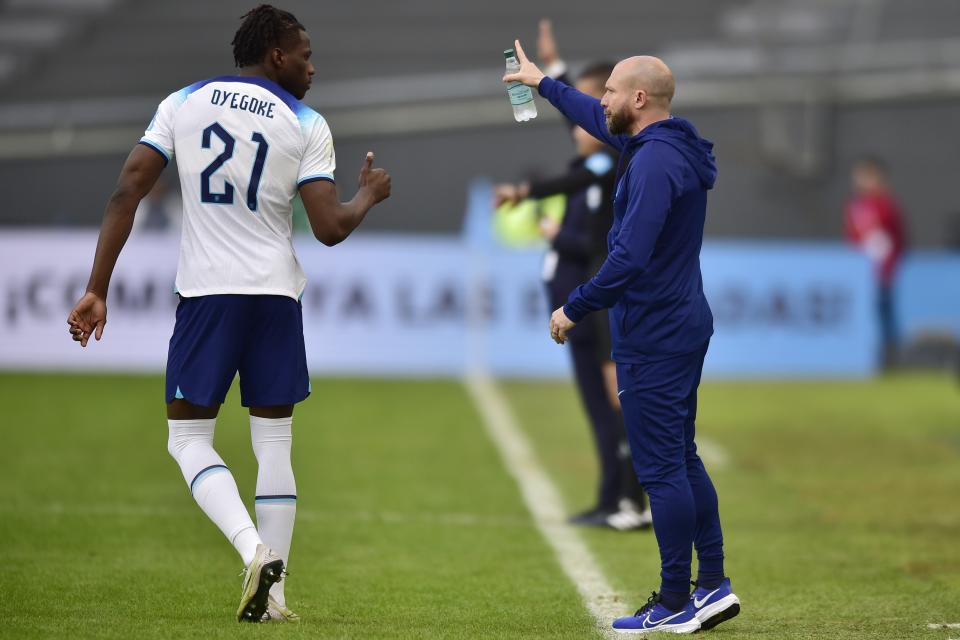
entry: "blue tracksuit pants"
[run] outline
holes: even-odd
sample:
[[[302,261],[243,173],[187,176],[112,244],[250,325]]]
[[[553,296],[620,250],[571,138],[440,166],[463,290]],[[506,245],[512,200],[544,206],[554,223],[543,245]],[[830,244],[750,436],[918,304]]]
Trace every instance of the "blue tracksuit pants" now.
[[[723,576],[723,546],[716,491],[698,455],[694,440],[698,388],[707,347],[706,343],[701,349],[689,354],[643,363],[617,363],[617,370],[620,398],[637,477],[648,493],[653,516],[654,529],[661,555],[661,592],[688,593],[691,574],[692,547],[697,551],[699,580],[712,580]]]

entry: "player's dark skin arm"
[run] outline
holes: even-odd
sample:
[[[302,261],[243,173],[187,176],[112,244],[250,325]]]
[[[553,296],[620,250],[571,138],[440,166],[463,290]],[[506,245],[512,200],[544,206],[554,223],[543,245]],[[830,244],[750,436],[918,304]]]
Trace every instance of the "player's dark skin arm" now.
[[[130,153],[122,169],[115,189],[108,202],[105,210],[91,274],[84,294],[69,315],[68,322],[73,339],[85,348],[91,335],[100,341],[106,322],[106,301],[111,277],[119,255],[131,231],[136,210],[141,200],[153,187],[166,164],[166,160],[158,152],[138,143]]]
[[[98,340],[102,337],[107,315],[106,301],[110,282],[118,257],[130,234],[136,210],[141,200],[153,187],[166,164],[165,159],[157,152],[143,145],[137,145],[130,153],[122,169],[117,185],[106,206],[93,265],[86,292],[69,315],[68,322],[73,339],[85,347],[91,336]],[[176,400],[167,406],[168,419],[203,419],[216,417],[220,406],[206,407],[192,404],[184,400]],[[293,406],[250,408],[251,415],[267,418],[282,418],[292,416]]]
[[[372,165],[374,158],[373,152],[368,152],[359,176],[359,188],[353,199],[345,203],[340,202],[336,187],[333,183],[325,180],[316,181],[305,184],[299,189],[314,236],[322,243],[328,246],[334,246],[348,237],[362,221],[369,210],[376,204],[389,197],[391,189],[391,178],[382,168],[373,169]]]
[[[335,185],[331,182],[324,180],[304,184],[299,190],[315,237],[325,245],[332,246],[341,242],[361,223],[369,209],[390,195],[390,176],[382,169],[373,169],[372,164],[374,157],[372,152],[367,154],[360,176],[360,188],[352,200],[346,203],[340,203]],[[183,400],[174,400],[168,407],[168,419],[207,419],[216,417],[219,407],[204,407],[191,404]],[[250,407],[251,416],[274,419],[292,417],[294,405],[267,407]]]

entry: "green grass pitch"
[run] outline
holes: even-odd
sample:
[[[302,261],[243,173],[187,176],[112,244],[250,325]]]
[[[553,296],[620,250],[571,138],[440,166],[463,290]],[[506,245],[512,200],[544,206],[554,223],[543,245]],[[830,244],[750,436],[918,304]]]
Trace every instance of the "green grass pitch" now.
[[[287,601],[304,619],[299,626],[238,625],[233,619],[240,587],[240,560],[215,528],[196,508],[173,460],[167,455],[160,377],[20,374],[0,374],[5,444],[0,449],[0,534],[4,560],[0,580],[0,638],[225,638],[598,638],[593,621],[536,529],[461,383],[453,381],[314,380],[314,394],[295,413],[294,457],[299,501]],[[701,390],[699,433],[724,448],[728,463],[711,470],[720,494],[729,574],[744,605],[741,616],[707,633],[721,640],[756,638],[960,638],[960,630],[928,630],[927,623],[960,623],[960,386],[943,376],[905,376],[850,383],[705,383]],[[504,381],[500,386],[571,511],[589,505],[595,481],[592,447],[579,405],[569,384]],[[612,583],[625,597],[624,610],[636,608],[657,585],[657,556],[653,534],[589,530],[583,536]],[[246,417],[233,392],[218,421],[217,447],[234,472],[245,498],[252,501],[255,473]]]

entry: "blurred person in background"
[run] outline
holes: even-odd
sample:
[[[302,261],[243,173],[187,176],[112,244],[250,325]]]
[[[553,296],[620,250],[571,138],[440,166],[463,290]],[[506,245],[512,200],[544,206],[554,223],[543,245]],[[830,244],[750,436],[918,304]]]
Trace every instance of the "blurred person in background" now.
[[[613,220],[612,202],[617,153],[573,123],[569,123],[577,154],[563,174],[535,179],[519,184],[500,184],[495,189],[495,207],[507,202],[516,203],[527,198],[541,199],[557,194],[566,195],[565,211],[560,223],[544,215],[540,220],[540,233],[551,246],[544,260],[543,276],[551,310],[561,306],[576,287],[595,273],[607,256],[606,238]],[[633,470],[617,392],[616,367],[612,361],[608,314],[604,310],[570,332],[570,352],[578,391],[592,428],[600,469],[600,479],[596,505],[568,519],[571,524],[605,527],[626,531],[649,528],[653,522],[643,492]],[[568,85],[567,66],[560,57],[550,21],[542,19],[539,26],[538,56],[548,75]],[[578,90],[599,99],[613,64],[602,62],[589,65],[578,76],[575,85]]]
[[[390,195],[390,178],[383,169],[373,169],[373,152],[368,152],[359,175],[359,188],[352,201],[341,203],[334,180],[335,158],[331,132],[323,116],[301,103],[314,75],[308,33],[292,14],[263,4],[245,14],[231,44],[239,74],[197,82],[163,99],[139,144],[130,152],[105,211],[87,290],[68,317],[71,335],[84,348],[91,337],[101,340],[107,316],[106,300],[113,269],[132,228],[137,209],[175,155],[183,192],[184,222],[175,288],[180,298],[167,361],[165,398],[168,427],[168,451],[177,463],[195,502],[232,544],[246,567],[237,619],[241,622],[296,622],[299,618],[285,604],[284,583],[296,512],[296,486],[291,463],[293,406],[310,395],[300,299],[307,281],[292,245],[292,200],[300,194],[316,238],[328,247],[343,241],[362,222],[370,208]],[[255,506],[257,525],[253,524],[233,476],[213,446],[215,425],[221,404],[239,371],[241,404],[249,409],[250,438],[258,465]]]
[[[851,176],[852,193],[846,205],[844,219],[847,239],[868,257],[873,265],[877,286],[877,311],[881,335],[881,363],[884,368],[890,368],[897,363],[899,335],[895,312],[894,288],[897,271],[904,252],[906,241],[902,211],[891,188],[887,169],[883,161],[876,157],[867,156],[858,160],[852,167]]]
[[[673,632],[688,633],[711,628],[739,614],[741,604],[724,572],[723,538],[716,490],[698,454],[695,441],[698,388],[713,326],[713,316],[703,292],[699,258],[703,237],[708,191],[714,187],[717,172],[712,143],[702,138],[691,122],[670,113],[675,86],[674,76],[662,59],[640,55],[619,61],[608,79],[600,101],[550,78],[527,58],[519,41],[515,42],[520,71],[503,75],[503,82],[521,82],[535,89],[569,119],[620,152],[614,199],[614,223],[608,238],[609,255],[595,276],[577,288],[551,318],[550,333],[553,340],[562,345],[571,329],[593,311],[610,308],[613,351],[624,416],[638,479],[648,492],[661,561],[661,586],[634,615],[615,619],[612,629],[621,633]],[[694,593],[689,593],[693,547],[697,551],[698,571]]]

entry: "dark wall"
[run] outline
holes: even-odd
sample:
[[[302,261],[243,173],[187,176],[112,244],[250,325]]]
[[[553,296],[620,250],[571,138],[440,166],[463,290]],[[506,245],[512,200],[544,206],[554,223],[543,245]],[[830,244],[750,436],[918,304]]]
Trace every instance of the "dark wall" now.
[[[756,110],[690,112],[704,136],[714,140],[721,174],[711,201],[707,232],[716,236],[805,237],[824,238],[839,237],[842,231],[842,207],[848,192],[849,168],[856,158],[866,154],[878,155],[888,163],[892,184],[904,208],[911,244],[920,247],[939,247],[957,243],[955,228],[960,215],[960,195],[955,177],[960,176],[960,106],[952,100],[881,105],[847,106],[832,109],[823,127],[822,166],[811,176],[797,176],[762,154]]]
[[[960,106],[952,102],[926,102],[883,106],[849,106],[833,109],[823,129],[822,167],[813,175],[798,175],[762,153],[758,113],[752,109],[697,110],[681,113],[695,121],[703,136],[714,140],[721,174],[710,202],[707,232],[710,236],[808,238],[836,239],[841,235],[841,210],[847,193],[848,167],[855,157],[867,152],[880,155],[888,161],[894,186],[908,216],[908,227],[913,246],[938,247],[957,241],[950,237],[960,209],[956,179],[960,174]],[[456,232],[460,229],[469,180],[482,175],[498,181],[516,179],[531,170],[560,171],[574,150],[564,127],[556,123],[517,125],[508,122],[504,127],[337,142],[338,179],[343,197],[352,196],[360,163],[367,149],[375,150],[378,163],[393,174],[394,196],[368,218],[363,229],[414,232]],[[32,225],[39,224],[96,225],[124,158],[120,156],[0,162],[0,224]],[[330,122],[336,139],[337,122]]]
[[[757,108],[702,109],[678,112],[692,118],[705,136],[715,141],[721,176],[710,202],[707,233],[714,236],[838,238],[849,163],[864,151],[878,154],[889,162],[894,185],[907,213],[910,235],[916,246],[945,246],[960,211],[954,183],[960,171],[960,105],[957,101],[890,103],[819,108],[815,135],[818,164],[809,171],[794,166],[802,138],[803,111],[785,113],[781,123],[788,143],[780,157],[768,154]],[[319,83],[338,80],[500,67],[500,49],[519,35],[533,52],[538,17],[553,17],[563,54],[570,60],[590,60],[602,51],[606,57],[716,43],[741,46],[744,35],[732,29],[730,16],[763,9],[764,4],[732,0],[671,0],[610,0],[601,4],[552,2],[548,0],[464,2],[371,0],[361,4],[288,0],[283,6],[295,12],[311,31]],[[229,43],[240,14],[250,5],[229,0],[126,1],[84,23],[69,40],[47,52],[23,53],[30,62],[0,93],[0,105],[72,98],[144,97],[148,102],[192,81],[229,71],[232,64]],[[337,138],[337,114],[329,114],[339,161],[337,176],[345,196],[352,195],[356,172],[365,151],[372,148],[394,177],[394,195],[366,221],[364,229],[454,233],[460,229],[467,186],[474,176],[513,180],[530,170],[560,171],[573,150],[563,126],[555,123],[512,124],[504,96],[503,126],[439,133],[392,136],[373,140]],[[125,154],[89,157],[0,161],[0,225],[96,225]],[[926,0],[921,13],[913,0],[887,0],[880,10],[877,37],[889,40],[957,36],[960,4],[953,0]],[[801,3],[796,6],[827,11],[831,27],[815,37],[844,39],[856,18],[855,5],[846,3]]]
[[[488,63],[502,68],[502,50],[519,37],[533,51],[538,19],[550,16],[556,23],[562,51],[570,60],[593,58],[598,50],[626,56],[641,47],[650,52],[677,40],[700,41],[713,35],[722,11],[740,0],[673,0],[667,3],[650,0],[605,0],[600,10],[588,3],[560,3],[549,0],[461,2],[445,0],[367,0],[363,3],[290,0],[276,4],[294,13],[310,32],[318,83],[334,80],[484,68]],[[97,18],[73,38],[67,49],[36,57],[33,72],[21,74],[16,83],[16,96],[0,94],[0,103],[10,100],[27,100],[134,95],[162,96],[199,79],[228,73],[233,66],[231,40],[242,13],[259,3],[230,0],[126,0]]]

